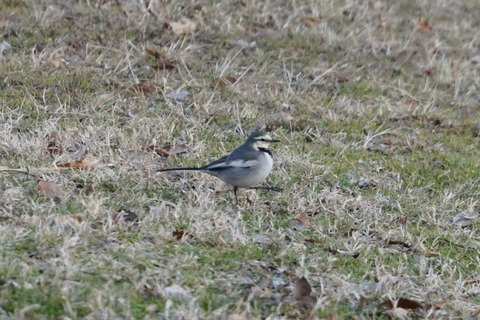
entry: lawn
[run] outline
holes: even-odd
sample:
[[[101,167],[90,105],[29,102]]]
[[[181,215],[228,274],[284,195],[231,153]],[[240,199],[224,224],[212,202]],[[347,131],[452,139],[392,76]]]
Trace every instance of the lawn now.
[[[480,151],[480,2],[474,0],[446,1],[285,1],[217,1],[54,1],[0,0],[0,285],[0,319],[473,319],[480,315],[480,220],[479,211]],[[211,176],[196,172],[157,173],[158,169],[179,166],[201,166],[230,152],[258,128],[283,142],[273,145],[274,169],[266,182],[284,191],[242,190],[236,204],[231,187]]]

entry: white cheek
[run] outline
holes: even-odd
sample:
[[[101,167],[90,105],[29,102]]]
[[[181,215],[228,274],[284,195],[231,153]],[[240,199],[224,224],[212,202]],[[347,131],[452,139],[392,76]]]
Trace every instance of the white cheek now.
[[[269,145],[270,144],[262,141],[259,141],[258,143],[258,147],[261,148],[263,148],[268,149]]]

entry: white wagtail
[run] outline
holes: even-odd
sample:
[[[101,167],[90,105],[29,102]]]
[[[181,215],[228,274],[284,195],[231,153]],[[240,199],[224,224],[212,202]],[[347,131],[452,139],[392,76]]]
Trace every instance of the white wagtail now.
[[[244,188],[263,189],[275,191],[281,191],[281,189],[270,187],[258,187],[257,185],[263,181],[270,173],[273,167],[273,160],[271,151],[267,148],[272,144],[281,140],[273,139],[264,131],[254,131],[243,144],[234,150],[228,155],[221,158],[203,167],[190,167],[161,169],[160,172],[181,170],[198,171],[210,174],[218,178],[234,187],[234,193],[236,201],[238,202],[237,195],[238,188]]]

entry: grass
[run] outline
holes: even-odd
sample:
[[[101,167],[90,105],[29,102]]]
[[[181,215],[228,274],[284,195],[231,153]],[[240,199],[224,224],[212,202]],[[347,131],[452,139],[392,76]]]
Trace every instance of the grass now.
[[[479,111],[476,15],[480,8],[476,1],[438,1],[427,6],[409,1],[348,4],[335,1],[299,3],[277,0],[264,3],[254,1],[232,2],[150,1],[150,12],[136,1],[110,2],[50,2],[0,1],[0,31],[12,49],[0,55],[0,257],[0,319],[112,318],[153,319],[376,319],[402,318],[463,319],[478,315],[478,221],[461,228],[449,220],[464,210],[478,211],[479,151]],[[274,147],[275,167],[267,182],[285,189],[280,193],[244,190],[240,193],[241,203],[236,205],[230,188],[214,178],[197,173],[155,174],[162,167],[201,165],[226,154],[244,141],[245,134],[261,127],[283,142]],[[312,305],[295,296],[296,278],[306,276],[317,302]],[[85,169],[61,169],[53,165],[84,159],[86,153],[98,162]],[[168,26],[184,17],[198,24],[195,31],[178,35]],[[64,193],[58,199],[39,189],[38,180],[53,181]],[[190,94],[181,101],[165,97],[180,89]],[[132,211],[139,218],[136,223],[122,218],[122,210]],[[152,151],[172,152],[168,158]]]

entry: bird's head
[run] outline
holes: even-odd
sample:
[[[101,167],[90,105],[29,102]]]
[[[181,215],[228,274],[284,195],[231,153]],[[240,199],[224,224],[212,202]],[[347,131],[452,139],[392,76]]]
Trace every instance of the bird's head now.
[[[267,132],[261,131],[255,131],[250,134],[250,135],[247,140],[247,143],[251,143],[254,148],[257,149],[262,148],[267,150],[271,143],[280,142],[280,140],[275,139],[271,138],[269,134]]]

